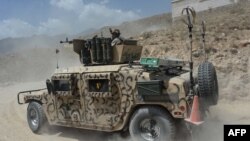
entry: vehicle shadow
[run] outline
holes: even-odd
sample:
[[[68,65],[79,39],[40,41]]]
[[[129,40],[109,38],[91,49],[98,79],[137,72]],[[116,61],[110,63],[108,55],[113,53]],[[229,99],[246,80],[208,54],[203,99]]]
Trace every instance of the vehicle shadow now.
[[[176,128],[176,134],[175,141],[192,141],[192,136],[188,128],[185,124],[184,122],[180,122],[180,121],[176,123],[177,130]]]
[[[114,132],[110,133],[108,132],[94,131],[81,129],[75,128],[66,127],[56,126],[47,126],[42,130],[41,135],[50,135],[55,136],[55,135],[60,137],[74,139],[72,140],[85,141],[101,141],[99,140],[106,141],[118,141],[116,140],[123,141],[129,141],[131,140],[129,136],[127,137],[122,137],[119,132]]]
[[[125,136],[126,137],[122,136],[121,135],[119,132],[114,132],[110,133],[108,132],[94,131],[81,129],[75,128],[66,127],[56,126],[50,126],[48,125],[42,130],[41,135],[49,135],[61,137],[70,139],[74,140],[83,141],[101,141],[99,140],[106,141],[132,141],[129,135]],[[178,135],[176,136],[175,141],[192,141],[192,138],[190,134],[186,128],[182,128],[186,126],[183,126],[183,124],[181,128],[179,124],[179,127],[177,131]]]
[[[46,125],[46,127],[41,131],[41,135],[47,135],[55,137],[62,137],[66,139],[64,140],[71,140],[84,141],[101,141],[99,140],[106,141],[132,141],[128,133],[126,136],[121,136],[123,135],[119,132],[111,132],[113,133],[105,132],[88,130],[69,127],[54,126]],[[218,131],[211,128],[211,127],[215,127],[218,129],[222,126],[220,121],[209,121],[202,126],[198,126],[194,128],[193,127],[193,132],[191,136],[191,134],[184,122],[177,122],[176,127],[177,125],[176,136],[175,141],[197,141],[204,140],[204,141],[208,140],[212,138],[217,140],[220,133],[214,133]],[[214,132],[210,131],[214,130]]]

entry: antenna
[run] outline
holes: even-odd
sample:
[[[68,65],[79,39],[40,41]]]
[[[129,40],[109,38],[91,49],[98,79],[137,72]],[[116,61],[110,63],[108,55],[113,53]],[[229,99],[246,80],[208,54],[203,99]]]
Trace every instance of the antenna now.
[[[193,66],[192,51],[192,45],[193,41],[192,37],[193,37],[192,33],[193,25],[195,22],[195,20],[196,14],[194,9],[190,7],[187,7],[183,9],[182,12],[182,16],[184,13],[185,12],[186,12],[187,18],[187,20],[182,19],[182,20],[188,27],[189,34],[190,46],[190,60],[189,64],[190,68],[190,83],[191,83],[190,87],[190,91],[189,95],[192,96],[193,96],[194,89],[193,91],[194,85],[193,70]]]
[[[58,60],[59,49],[56,49],[56,54],[57,66],[56,68],[59,69],[59,65]]]
[[[201,26],[201,30],[202,42],[203,52],[205,56],[205,61],[209,60],[208,59],[208,56],[206,52],[206,48],[205,39],[205,34],[206,30],[205,21],[202,21]]]

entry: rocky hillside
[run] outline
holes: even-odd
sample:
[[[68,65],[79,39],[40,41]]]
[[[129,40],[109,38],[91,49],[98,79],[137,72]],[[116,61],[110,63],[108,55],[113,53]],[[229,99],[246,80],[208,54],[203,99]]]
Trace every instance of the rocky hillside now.
[[[250,38],[250,2],[241,2],[238,4],[217,9],[213,9],[197,14],[196,22],[194,26],[194,49],[193,53],[195,57],[196,65],[200,62],[204,60],[204,55],[202,52],[200,25],[202,20],[206,20],[206,51],[209,57],[209,61],[213,62],[219,74],[220,90],[222,94],[221,99],[228,99],[233,100],[240,99],[249,100],[250,97],[248,89],[250,88]],[[143,56],[151,56],[164,57],[168,56],[186,59],[189,59],[189,49],[188,30],[186,25],[180,21],[175,21],[171,28],[159,30],[151,32],[145,32],[139,36],[136,37],[144,47]]]

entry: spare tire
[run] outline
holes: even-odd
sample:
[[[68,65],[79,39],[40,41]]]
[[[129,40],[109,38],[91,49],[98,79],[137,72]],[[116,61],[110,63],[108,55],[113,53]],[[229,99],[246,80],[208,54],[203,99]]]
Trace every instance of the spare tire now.
[[[198,80],[199,92],[200,96],[203,100],[205,102],[204,104],[208,106],[215,105],[217,104],[218,100],[218,94],[219,96],[218,89],[218,83],[217,76],[215,68],[212,63],[206,61],[199,65],[198,72]]]

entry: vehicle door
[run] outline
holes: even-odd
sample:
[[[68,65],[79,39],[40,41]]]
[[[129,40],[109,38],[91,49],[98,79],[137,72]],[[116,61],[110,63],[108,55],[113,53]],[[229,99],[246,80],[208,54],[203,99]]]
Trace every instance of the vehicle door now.
[[[81,122],[82,107],[80,106],[82,106],[80,98],[79,79],[79,75],[77,74],[57,74],[59,75],[54,75],[52,78],[55,94],[54,93],[55,99],[57,115],[57,118],[60,123],[65,124],[68,122],[72,123],[73,122]]]
[[[87,123],[91,125],[96,125],[97,129],[99,127],[103,127],[102,129],[106,127],[110,128],[116,123],[118,119],[117,118],[119,114],[120,110],[120,99],[119,90],[113,79],[112,73],[86,73],[82,75],[82,77],[85,82],[83,89],[84,89],[85,109],[86,113],[85,115]]]

